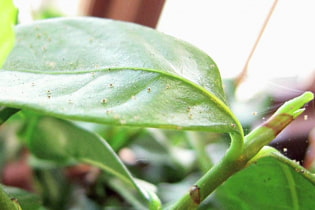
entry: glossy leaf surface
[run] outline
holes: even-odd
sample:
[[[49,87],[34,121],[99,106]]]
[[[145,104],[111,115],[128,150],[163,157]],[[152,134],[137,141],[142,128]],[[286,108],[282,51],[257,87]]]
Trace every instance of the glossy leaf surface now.
[[[30,109],[53,116],[101,123],[131,125],[149,127],[194,129],[221,132],[241,131],[239,123],[226,105],[220,77],[217,67],[210,57],[189,44],[148,28],[134,24],[95,18],[61,18],[42,21],[29,25],[17,27],[17,45],[0,72],[0,104],[15,108]]]
[[[45,117],[39,117],[33,128],[34,129],[34,133],[28,141],[28,145],[33,154],[42,159],[51,160],[62,163],[70,161],[77,161],[91,164],[100,168],[114,175],[119,178],[132,188],[141,193],[144,199],[150,200],[150,195],[139,186],[115,153],[105,140],[98,136],[83,129],[78,127],[71,123],[60,119]]]
[[[314,205],[315,183],[315,177],[292,161],[278,155],[262,158],[245,169],[236,174],[217,189],[215,198],[221,203],[220,209],[233,209],[237,210],[262,209],[312,209]]]

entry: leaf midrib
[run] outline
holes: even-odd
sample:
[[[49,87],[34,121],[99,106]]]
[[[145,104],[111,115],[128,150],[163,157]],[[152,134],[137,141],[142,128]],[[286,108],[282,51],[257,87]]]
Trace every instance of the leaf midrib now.
[[[239,133],[242,134],[242,128],[240,123],[237,119],[235,115],[231,112],[228,106],[214,94],[206,89],[200,85],[187,79],[184,77],[180,77],[180,75],[173,74],[168,72],[159,70],[146,68],[124,67],[115,67],[113,68],[109,67],[107,68],[103,68],[90,70],[68,71],[47,71],[43,72],[28,70],[13,70],[15,71],[9,70],[3,70],[6,71],[18,72],[27,73],[42,74],[59,75],[66,74],[64,75],[81,74],[89,74],[99,72],[106,72],[124,70],[131,70],[157,73],[165,76],[166,77],[172,78],[183,82],[191,86],[199,91],[201,91],[201,93],[205,95],[216,104],[224,110],[224,112],[228,114],[233,120],[237,128]]]
[[[290,190],[290,195],[292,203],[291,202],[292,208],[292,209],[297,210],[299,210],[299,201],[296,188],[296,184],[294,178],[291,173],[287,165],[283,165],[281,164],[280,166],[282,170],[285,175],[288,186],[289,192]]]

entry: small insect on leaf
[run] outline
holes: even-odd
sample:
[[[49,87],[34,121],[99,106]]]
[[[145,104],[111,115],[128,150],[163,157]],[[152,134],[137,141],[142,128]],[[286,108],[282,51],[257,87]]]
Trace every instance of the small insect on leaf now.
[[[200,189],[197,185],[193,185],[190,189],[189,193],[191,198],[194,202],[195,203],[199,205],[201,201],[200,194]]]
[[[105,104],[109,101],[105,98],[100,101],[102,102],[100,103]]]

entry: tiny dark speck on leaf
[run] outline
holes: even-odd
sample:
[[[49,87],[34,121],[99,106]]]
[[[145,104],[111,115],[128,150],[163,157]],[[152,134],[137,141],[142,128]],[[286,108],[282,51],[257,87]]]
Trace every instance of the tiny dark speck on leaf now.
[[[189,114],[189,119],[193,119],[193,115],[191,114]]]

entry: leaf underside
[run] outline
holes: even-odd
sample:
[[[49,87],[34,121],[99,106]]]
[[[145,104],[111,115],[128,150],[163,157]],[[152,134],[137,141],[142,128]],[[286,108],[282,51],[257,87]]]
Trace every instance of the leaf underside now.
[[[142,188],[135,180],[116,154],[104,139],[93,133],[87,131],[67,121],[48,117],[39,117],[33,129],[35,131],[31,138],[29,139],[27,144],[29,148],[35,156],[45,160],[48,160],[63,164],[71,161],[87,163],[98,167],[114,175],[127,184],[129,190],[133,189],[138,191],[144,200],[150,200],[150,198],[147,191],[143,190]]]
[[[148,28],[134,24],[96,18],[59,18],[36,22],[30,25],[23,25],[16,28],[17,38],[16,45],[0,73],[0,104],[14,108],[29,109],[45,114],[57,117],[117,125],[131,125],[148,127],[203,130],[219,132],[228,132],[241,130],[239,124],[225,102],[221,79],[217,67],[210,57],[189,44]]]

